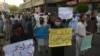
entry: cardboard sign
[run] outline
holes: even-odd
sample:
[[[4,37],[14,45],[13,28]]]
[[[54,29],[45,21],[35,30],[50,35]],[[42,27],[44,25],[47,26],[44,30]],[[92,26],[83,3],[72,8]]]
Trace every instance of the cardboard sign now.
[[[60,7],[58,10],[58,14],[61,19],[71,19],[73,16],[73,8],[69,7]]]
[[[71,46],[73,44],[71,43],[72,37],[72,28],[63,28],[61,29],[50,29],[49,38],[49,47],[54,47],[67,46]]]
[[[33,56],[34,52],[33,40],[31,39],[32,40],[28,40],[16,43],[8,45],[4,47],[3,46],[4,53],[5,51],[5,56]]]
[[[90,35],[86,36],[82,39],[81,50],[82,51],[86,50],[90,48],[91,48],[92,36],[94,35]]]

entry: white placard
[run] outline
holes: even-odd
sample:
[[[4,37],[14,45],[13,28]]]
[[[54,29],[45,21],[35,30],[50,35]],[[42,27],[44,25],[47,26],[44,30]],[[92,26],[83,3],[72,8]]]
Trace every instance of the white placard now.
[[[34,52],[33,40],[31,39],[29,40],[28,40],[16,43],[8,45],[4,47],[3,46],[4,53],[5,51],[5,56],[33,56]]]
[[[69,7],[60,7],[58,10],[58,14],[61,19],[71,19],[73,15],[73,8]]]

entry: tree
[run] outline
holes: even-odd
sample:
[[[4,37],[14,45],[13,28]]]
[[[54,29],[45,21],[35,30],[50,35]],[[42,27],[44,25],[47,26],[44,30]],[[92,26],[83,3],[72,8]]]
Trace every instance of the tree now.
[[[11,13],[12,12],[17,12],[19,9],[19,7],[15,5],[9,5],[9,7],[8,7]]]
[[[86,13],[87,12],[89,8],[87,4],[79,4],[76,8],[76,10],[80,13]]]

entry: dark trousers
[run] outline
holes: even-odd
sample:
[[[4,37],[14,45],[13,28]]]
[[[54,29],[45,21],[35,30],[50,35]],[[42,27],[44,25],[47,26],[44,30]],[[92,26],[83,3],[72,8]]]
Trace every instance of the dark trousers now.
[[[53,47],[55,48],[51,48],[51,56],[64,56],[64,47]]]

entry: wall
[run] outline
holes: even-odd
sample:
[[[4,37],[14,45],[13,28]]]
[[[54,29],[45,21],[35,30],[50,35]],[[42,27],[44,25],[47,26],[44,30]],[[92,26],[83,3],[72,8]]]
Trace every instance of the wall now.
[[[8,13],[8,4],[6,3],[0,3],[0,11],[7,11]]]
[[[3,3],[0,3],[0,11],[4,10],[3,9]]]
[[[64,1],[68,1],[66,0],[47,0],[47,3],[55,3]]]
[[[32,3],[33,7],[36,6],[44,4],[44,0],[32,0]]]
[[[28,2],[32,0],[24,0],[24,2]]]

